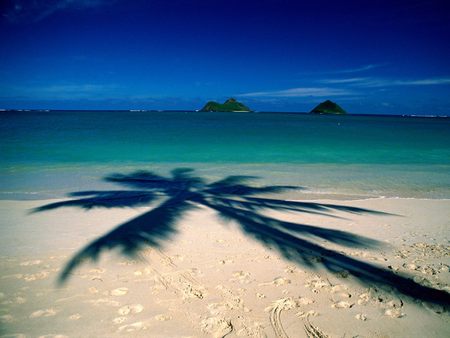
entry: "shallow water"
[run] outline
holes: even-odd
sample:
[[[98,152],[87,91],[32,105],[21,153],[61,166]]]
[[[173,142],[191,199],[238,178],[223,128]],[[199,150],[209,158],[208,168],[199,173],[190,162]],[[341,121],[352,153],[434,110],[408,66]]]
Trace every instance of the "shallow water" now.
[[[346,196],[391,196],[431,198],[450,198],[450,119],[436,118],[413,118],[384,116],[331,116],[273,113],[256,114],[248,113],[152,112],[129,112],[103,111],[53,112],[4,112],[0,114],[0,158],[0,199],[61,197],[67,192],[95,187],[100,188],[108,186],[100,180],[104,175],[114,172],[127,172],[142,169],[168,173],[171,169],[182,166],[196,169],[197,174],[207,179],[217,179],[227,175],[251,175],[261,177],[260,184],[290,184],[306,188],[305,192]]]

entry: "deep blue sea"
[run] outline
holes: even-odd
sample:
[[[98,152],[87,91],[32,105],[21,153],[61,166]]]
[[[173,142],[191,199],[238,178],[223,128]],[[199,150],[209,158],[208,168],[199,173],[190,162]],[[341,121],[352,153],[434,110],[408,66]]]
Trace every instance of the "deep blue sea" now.
[[[66,193],[77,190],[108,187],[101,177],[114,172],[127,173],[137,170],[151,170],[165,175],[173,168],[186,167],[195,169],[198,175],[210,181],[229,175],[251,175],[260,177],[259,184],[289,184],[304,187],[304,194],[324,196],[345,196],[366,197],[389,196],[431,198],[450,198],[450,118],[416,118],[395,116],[334,116],[276,113],[234,113],[107,111],[73,111],[25,112],[0,112],[0,199],[12,199],[62,197]]]

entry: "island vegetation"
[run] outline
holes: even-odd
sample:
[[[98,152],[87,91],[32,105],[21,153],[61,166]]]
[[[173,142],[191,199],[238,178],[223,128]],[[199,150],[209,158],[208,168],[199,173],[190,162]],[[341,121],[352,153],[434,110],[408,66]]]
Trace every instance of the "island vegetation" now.
[[[315,107],[310,113],[317,114],[346,114],[347,112],[337,104],[336,103],[329,100],[326,100]]]
[[[218,103],[219,102],[211,101],[207,102],[206,105],[199,111],[206,112],[251,112],[250,108],[234,99],[235,98],[231,98],[227,100],[222,104]]]

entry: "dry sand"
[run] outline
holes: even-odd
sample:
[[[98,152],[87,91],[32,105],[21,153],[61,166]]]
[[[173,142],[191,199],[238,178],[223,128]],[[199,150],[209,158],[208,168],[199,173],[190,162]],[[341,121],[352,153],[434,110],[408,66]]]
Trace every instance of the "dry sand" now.
[[[190,212],[176,224],[177,233],[160,248],[148,247],[141,251],[139,258],[131,259],[114,252],[104,252],[99,261],[86,263],[77,268],[63,286],[58,287],[56,282],[59,274],[70,257],[85,245],[121,223],[144,212],[147,208],[127,209],[97,209],[86,212],[75,207],[28,215],[29,210],[51,201],[0,201],[0,335],[7,337],[242,337],[450,337],[450,317],[442,306],[414,300],[400,293],[392,292],[387,288],[361,283],[344,269],[333,271],[325,269],[321,256],[309,256],[303,262],[296,259],[289,260],[274,248],[270,249],[257,240],[243,233],[237,223],[219,221],[212,210],[201,208]],[[354,258],[381,266],[397,273],[406,273],[422,284],[450,292],[449,254],[450,200],[386,199],[353,201],[319,201],[373,209],[397,215],[335,213],[326,215],[298,213],[270,214],[292,222],[345,231],[374,239],[385,243],[374,248],[339,245],[322,239],[310,239],[316,243]]]

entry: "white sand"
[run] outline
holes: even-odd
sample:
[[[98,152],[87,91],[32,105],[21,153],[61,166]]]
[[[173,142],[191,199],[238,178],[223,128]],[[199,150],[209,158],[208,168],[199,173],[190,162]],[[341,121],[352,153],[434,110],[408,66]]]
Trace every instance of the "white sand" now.
[[[316,271],[297,260],[289,261],[275,249],[271,249],[240,231],[237,224],[220,222],[211,210],[196,209],[177,222],[177,233],[160,248],[147,248],[141,252],[141,260],[130,260],[116,253],[105,252],[99,262],[82,264],[62,287],[55,286],[57,278],[68,259],[82,247],[124,221],[140,214],[147,209],[97,209],[87,212],[73,207],[29,215],[28,210],[51,201],[0,201],[0,334],[10,337],[111,337],[119,336],[148,337],[307,337],[306,331],[320,330],[325,337],[450,337],[450,316],[439,306],[412,301],[408,296],[360,283],[345,271],[330,272],[324,268],[320,257],[308,257]],[[352,257],[400,272],[408,273],[419,282],[450,292],[449,254],[450,200],[377,199],[356,201],[319,201],[373,209],[399,215],[394,216],[337,212],[331,216],[295,213],[270,215],[298,223],[347,231],[384,242],[385,246],[371,249],[342,246],[311,238],[314,242]]]

